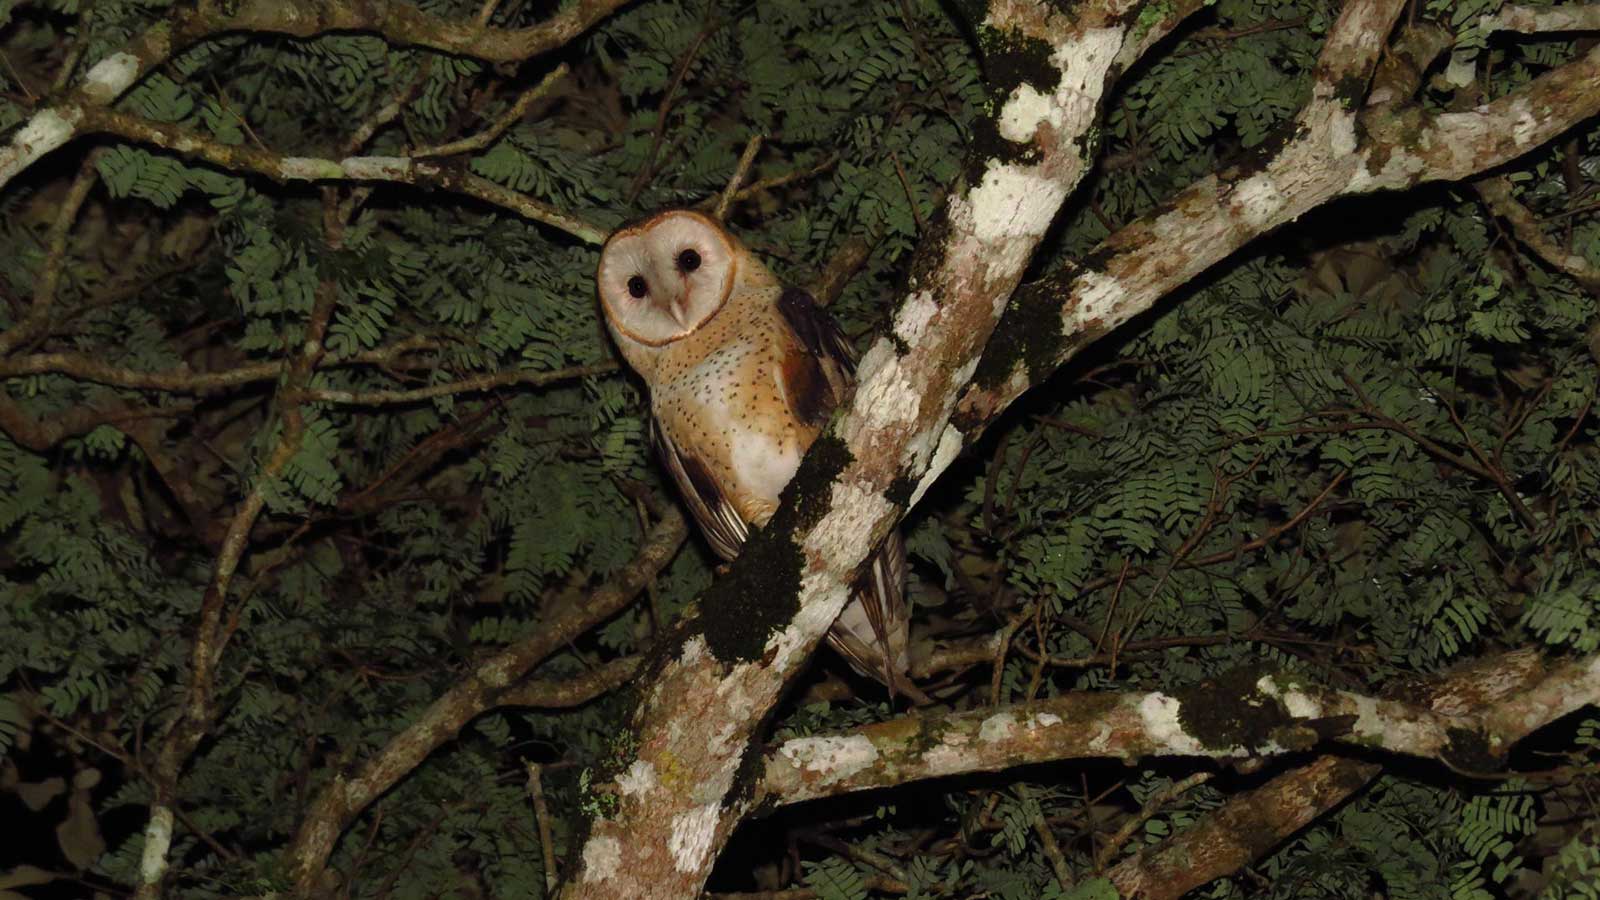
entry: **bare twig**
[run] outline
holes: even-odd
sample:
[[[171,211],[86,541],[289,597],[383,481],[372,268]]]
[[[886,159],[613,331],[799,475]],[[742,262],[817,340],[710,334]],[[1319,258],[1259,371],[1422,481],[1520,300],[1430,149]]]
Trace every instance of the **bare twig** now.
[[[1109,861],[1143,824],[1171,800],[1193,788],[1210,780],[1216,774],[1212,772],[1199,772],[1172,783],[1157,791],[1148,798],[1138,813],[1130,817],[1095,855],[1096,870],[1103,870]]]
[[[571,72],[564,62],[547,75],[537,84],[523,92],[511,107],[486,129],[466,138],[430,147],[426,147],[411,151],[411,157],[427,157],[446,156],[483,149],[495,141],[512,125],[522,118],[533,104],[549,94],[552,89]]]
[[[533,804],[540,843],[547,893],[554,893],[557,881],[557,865],[554,852],[550,815],[542,784],[542,767],[537,763],[530,761],[525,763],[528,776],[527,787]]]
[[[734,172],[718,199],[713,211],[713,217],[719,221],[725,218],[728,209],[734,201],[738,190],[747,177],[764,140],[763,135],[757,134],[749,139],[739,159]]]

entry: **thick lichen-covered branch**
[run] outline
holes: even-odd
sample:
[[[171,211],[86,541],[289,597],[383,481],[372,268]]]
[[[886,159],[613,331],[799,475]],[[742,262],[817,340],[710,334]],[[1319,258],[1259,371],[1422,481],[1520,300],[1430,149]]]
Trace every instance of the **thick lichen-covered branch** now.
[[[1144,900],[1173,900],[1202,885],[1235,873],[1266,854],[1304,827],[1346,802],[1381,771],[1381,766],[1358,757],[1328,755],[1283,773],[1256,789],[1240,793],[1187,828],[1154,845],[1144,847],[1112,866],[1105,874],[1122,896]],[[1450,716],[1472,715],[1506,702],[1546,680],[1545,666],[1534,652],[1518,651],[1475,662],[1423,687],[1413,701],[1435,714]]]
[[[1316,687],[1282,674],[1245,672],[1180,693],[1076,693],[1010,707],[945,714],[920,713],[842,733],[792,739],[768,754],[762,791],[777,802],[788,803],[931,778],[1067,759],[1111,757],[1132,760],[1163,756],[1241,758],[1302,752],[1326,741],[1441,761],[1457,769],[1488,770],[1525,734],[1589,704],[1600,703],[1600,656],[1558,667],[1540,682],[1487,708],[1448,716],[1414,704]]]
[[[1470,110],[1429,114],[1409,103],[1386,102],[1360,112],[1359,96],[1349,96],[1348,87],[1365,83],[1342,64],[1327,63],[1327,72],[1338,79],[1320,79],[1292,137],[1261,166],[1234,167],[1196,182],[1156,210],[1120,229],[1076,265],[1019,290],[998,330],[1013,339],[986,355],[975,384],[961,398],[956,421],[968,441],[1016,398],[1086,346],[1255,239],[1338,197],[1406,188],[1422,182],[1466,178],[1523,155],[1600,111],[1600,48],[1577,59],[1540,76],[1521,89]],[[1351,3],[1329,38],[1358,27],[1373,46],[1380,44],[1401,4]],[[1361,9],[1376,4],[1388,9],[1387,19]],[[1351,37],[1339,46],[1363,44]]]
[[[1485,32],[1505,30],[1527,33],[1600,31],[1600,4],[1587,4],[1572,3],[1550,7],[1536,7],[1509,3],[1494,13],[1486,14],[1480,18],[1478,27]]]

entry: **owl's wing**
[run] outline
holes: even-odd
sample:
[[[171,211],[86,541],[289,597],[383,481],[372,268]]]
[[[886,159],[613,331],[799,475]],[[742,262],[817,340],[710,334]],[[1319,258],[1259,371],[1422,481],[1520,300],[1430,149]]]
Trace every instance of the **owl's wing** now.
[[[858,672],[886,684],[893,692],[911,694],[905,674],[909,666],[909,606],[905,599],[906,555],[903,537],[895,531],[853,584],[851,599],[827,635],[828,642]]]
[[[748,533],[748,527],[718,483],[700,460],[676,445],[652,415],[650,426],[651,438],[664,465],[713,551],[726,561],[737,556]]]
[[[784,289],[778,300],[779,311],[796,339],[795,345],[783,356],[779,381],[786,401],[794,415],[802,421],[814,426],[823,424],[836,406],[843,401],[854,381],[855,355],[848,339],[829,314],[805,291],[793,287]]]

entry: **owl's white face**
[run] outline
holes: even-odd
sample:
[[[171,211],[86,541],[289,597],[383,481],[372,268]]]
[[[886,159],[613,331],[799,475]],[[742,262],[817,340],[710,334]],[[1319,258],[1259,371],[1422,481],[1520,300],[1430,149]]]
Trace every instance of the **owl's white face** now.
[[[619,342],[627,340],[655,348],[691,334],[720,310],[732,292],[738,265],[738,251],[727,233],[711,219],[695,212],[675,210],[656,215],[642,224],[614,232],[602,250],[597,277],[600,301],[606,318]]]

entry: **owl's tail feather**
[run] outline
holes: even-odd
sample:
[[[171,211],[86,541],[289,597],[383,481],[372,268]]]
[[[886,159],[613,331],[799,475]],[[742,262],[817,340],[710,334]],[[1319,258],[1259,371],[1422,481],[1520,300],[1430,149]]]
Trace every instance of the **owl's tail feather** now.
[[[906,553],[902,535],[893,533],[855,583],[852,597],[827,635],[828,642],[857,671],[886,685],[892,696],[904,696],[919,706],[934,702],[909,679],[909,604],[904,590],[907,573]]]

